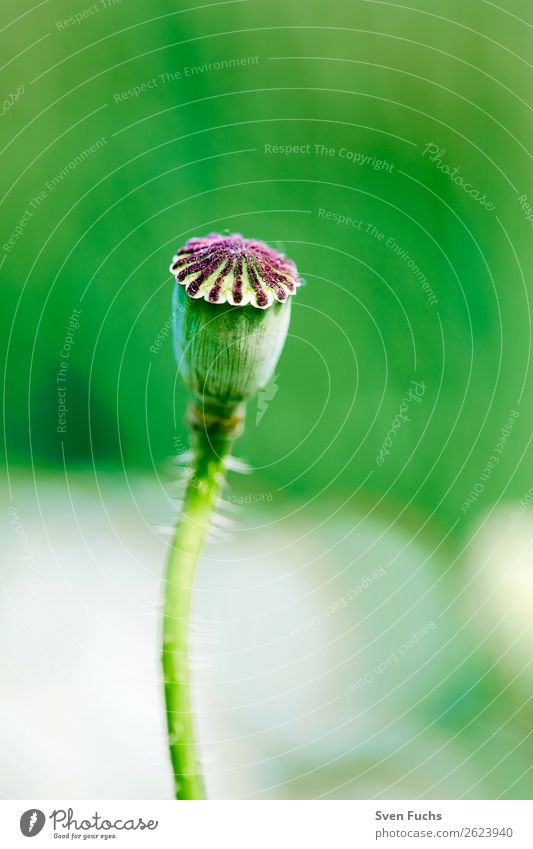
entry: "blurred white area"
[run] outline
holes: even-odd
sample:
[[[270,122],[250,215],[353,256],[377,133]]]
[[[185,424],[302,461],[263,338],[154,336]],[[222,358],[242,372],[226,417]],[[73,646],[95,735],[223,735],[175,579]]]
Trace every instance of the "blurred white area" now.
[[[437,729],[422,704],[461,658],[462,647],[452,640],[458,625],[444,609],[439,577],[446,567],[406,533],[380,519],[295,507],[274,493],[270,503],[239,506],[231,542],[209,545],[199,572],[194,621],[196,696],[209,795],[213,798],[372,798],[452,797],[480,779],[461,751]],[[2,611],[0,630],[2,700],[0,792],[7,798],[171,798],[161,687],[159,616],[166,543],[153,525],[172,521],[173,508],[164,489],[156,480],[76,473],[67,477],[39,472],[34,480],[29,474],[12,476],[3,530]]]
[[[533,510],[527,502],[502,506],[486,515],[474,532],[467,552],[468,572],[465,588],[466,612],[476,627],[480,640],[486,642],[496,664],[503,668],[510,679],[529,697],[533,681]]]

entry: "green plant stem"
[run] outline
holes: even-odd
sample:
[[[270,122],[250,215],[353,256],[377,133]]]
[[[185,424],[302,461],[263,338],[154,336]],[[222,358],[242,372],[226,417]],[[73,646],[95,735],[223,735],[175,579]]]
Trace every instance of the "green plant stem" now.
[[[223,419],[220,415],[206,420],[205,413],[193,402],[189,410],[188,422],[192,432],[193,457],[181,517],[177,523],[167,562],[164,605],[162,659],[170,757],[173,769],[176,798],[182,800],[205,799],[205,790],[197,750],[190,689],[189,649],[190,613],[197,565],[211,520],[213,509],[223,481],[225,462],[238,431],[242,416]]]

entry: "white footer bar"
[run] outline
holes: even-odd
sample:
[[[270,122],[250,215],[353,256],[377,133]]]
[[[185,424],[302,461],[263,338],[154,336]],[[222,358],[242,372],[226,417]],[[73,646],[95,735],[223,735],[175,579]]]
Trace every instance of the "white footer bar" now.
[[[343,849],[349,847],[364,849],[371,846],[420,848],[431,847],[507,847],[511,849],[533,849],[533,803],[526,801],[336,801],[230,801],[184,802],[142,800],[58,801],[0,801],[0,845],[8,847],[22,846],[103,845],[121,847],[182,847],[196,849],[227,846],[233,849]]]

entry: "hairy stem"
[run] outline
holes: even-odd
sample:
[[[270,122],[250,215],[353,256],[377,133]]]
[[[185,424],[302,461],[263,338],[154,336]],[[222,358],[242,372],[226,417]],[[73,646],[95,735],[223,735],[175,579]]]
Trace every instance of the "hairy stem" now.
[[[192,401],[188,415],[188,423],[191,430],[193,455],[182,514],[177,523],[168,557],[165,585],[162,661],[170,757],[173,770],[176,798],[182,800],[205,799],[205,793],[197,749],[190,688],[189,648],[191,604],[198,562],[210,523],[214,505],[223,482],[225,461],[242,424],[242,410],[232,411],[230,415],[220,410],[208,412]]]

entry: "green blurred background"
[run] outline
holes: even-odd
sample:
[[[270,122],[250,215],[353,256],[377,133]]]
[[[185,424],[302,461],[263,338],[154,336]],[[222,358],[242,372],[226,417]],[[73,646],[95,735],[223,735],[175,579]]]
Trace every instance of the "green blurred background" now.
[[[307,284],[295,297],[290,336],[274,381],[251,407],[238,452],[255,468],[252,478],[231,480],[241,503],[238,532],[226,547],[209,549],[205,574],[220,583],[216,605],[206,576],[203,614],[220,633],[221,653],[234,659],[210,686],[229,695],[223,711],[234,717],[250,702],[249,733],[216,724],[205,731],[227,767],[213,770],[213,795],[272,797],[330,796],[532,797],[533,713],[531,698],[530,570],[533,400],[530,369],[531,187],[531,7],[523,0],[400,4],[375,0],[335,3],[234,0],[183,8],[172,2],[9,3],[2,7],[2,224],[0,336],[5,363],[3,397],[7,508],[5,602],[14,619],[3,627],[12,665],[31,671],[37,660],[16,654],[22,632],[37,642],[62,606],[94,611],[90,577],[114,584],[123,603],[137,574],[133,607],[157,600],[163,546],[153,524],[173,517],[166,490],[169,457],[187,444],[182,418],[187,394],[176,376],[169,332],[172,254],[187,238],[214,230],[235,231],[267,241],[294,258]],[[73,788],[66,766],[36,785],[27,741],[13,744],[13,765],[4,775],[4,795],[166,795],[163,732],[156,738],[160,759],[154,768],[101,778],[129,747]],[[272,590],[247,647],[256,659],[264,650],[263,691],[242,672],[242,645],[227,623],[250,622],[263,579]],[[110,715],[125,692],[117,683],[115,647],[136,617],[127,603],[121,624],[106,646],[86,648],[92,613],[76,643],[109,663],[109,686],[116,689]],[[425,385],[420,402],[412,400],[382,465],[376,460],[413,381]],[[63,657],[56,633],[46,655],[61,670],[78,668],[80,652]],[[283,671],[287,651],[302,674],[300,699],[281,699],[294,673]],[[436,625],[399,660],[386,663],[428,621]],[[13,682],[13,723],[29,697],[24,684]],[[26,601],[34,569],[48,606]],[[125,639],[123,647],[139,678],[129,698],[138,699],[144,680]],[[148,739],[151,718],[140,710],[134,737]],[[83,703],[101,698],[82,678],[76,687]],[[363,578],[382,566],[387,576],[354,593]],[[253,564],[266,557],[276,578],[255,574]],[[66,338],[70,345],[65,381],[57,382]],[[58,386],[66,392],[66,415],[60,422]],[[155,657],[157,621],[153,611],[149,624]],[[310,712],[322,716],[319,728],[303,722]],[[472,196],[454,180],[459,175],[479,194]],[[116,564],[133,556],[137,572]],[[364,673],[374,681],[349,690]],[[230,689],[240,668],[242,692]],[[154,717],[159,716],[154,665]],[[292,585],[293,570],[306,581]]]

